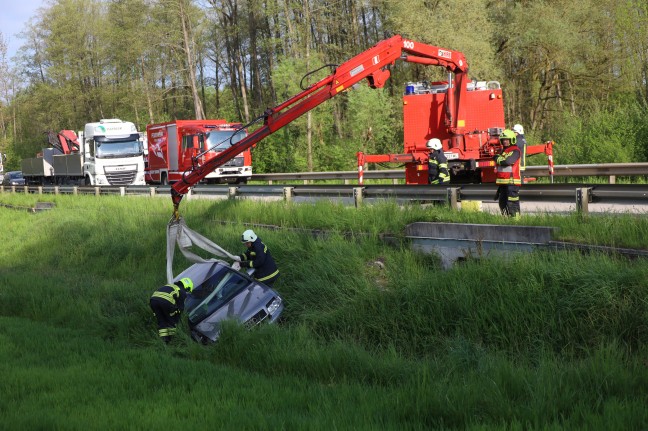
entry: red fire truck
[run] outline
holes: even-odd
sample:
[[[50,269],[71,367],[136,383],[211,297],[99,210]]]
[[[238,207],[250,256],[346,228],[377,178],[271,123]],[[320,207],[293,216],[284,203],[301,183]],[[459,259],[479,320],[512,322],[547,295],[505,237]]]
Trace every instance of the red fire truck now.
[[[145,173],[146,182],[150,184],[170,184],[182,180],[185,174],[191,172],[196,166],[205,164],[246,137],[247,133],[240,123],[230,123],[224,120],[178,120],[170,122],[148,125],[147,128],[148,161]],[[251,148],[246,148],[235,155],[225,163],[213,169],[203,177],[203,181],[210,183],[245,183],[251,178],[252,172]]]
[[[427,162],[429,150],[425,146],[429,138],[437,138],[441,140],[453,184],[470,183],[488,183],[495,182],[495,172],[493,156],[501,151],[498,137],[505,128],[503,97],[500,83],[496,81],[468,81],[457,78],[457,74],[454,81],[449,77],[448,81],[407,83],[403,99],[404,141],[404,153],[368,155],[361,152],[357,152],[359,179],[359,183],[363,184],[363,168],[366,163],[397,163],[405,165],[406,184],[428,184]],[[549,159],[549,169],[552,170],[552,140],[542,144],[526,146],[520,149],[523,155],[522,166],[526,163],[526,156],[545,153]],[[453,118],[458,118],[454,126]]]

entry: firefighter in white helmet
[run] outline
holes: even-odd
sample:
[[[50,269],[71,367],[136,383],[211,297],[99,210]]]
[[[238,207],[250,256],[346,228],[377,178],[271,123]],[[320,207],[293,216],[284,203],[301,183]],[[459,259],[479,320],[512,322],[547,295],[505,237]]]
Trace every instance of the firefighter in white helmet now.
[[[524,171],[526,166],[526,149],[527,143],[525,138],[524,129],[521,124],[514,124],[513,129],[516,135],[517,146],[519,147],[521,153],[520,166],[520,171]]]
[[[239,255],[241,268],[255,268],[254,278],[271,287],[279,276],[279,271],[275,262],[268,248],[254,232],[253,230],[249,229],[242,233],[241,241],[246,245],[247,249],[243,254]]]
[[[429,150],[430,148],[428,163],[428,184],[448,184],[450,180],[448,169],[447,159],[443,151],[442,144],[438,138],[431,138],[426,145]]]

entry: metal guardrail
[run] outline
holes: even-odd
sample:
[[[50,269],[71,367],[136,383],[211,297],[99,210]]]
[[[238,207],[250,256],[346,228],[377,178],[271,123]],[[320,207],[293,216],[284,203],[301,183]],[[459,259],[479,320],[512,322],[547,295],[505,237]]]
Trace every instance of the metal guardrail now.
[[[631,176],[648,176],[648,163],[612,163],[608,164],[557,165],[554,166],[554,177],[567,177],[608,176],[610,183],[614,183],[616,177]],[[325,180],[343,180],[348,183],[353,180],[358,181],[358,171],[337,171],[335,172],[276,173],[268,174],[253,174],[252,181],[267,181],[271,184],[275,181],[302,181]],[[396,170],[363,170],[364,179],[388,179],[397,180],[406,178],[404,169]],[[548,166],[527,166],[524,175],[528,177],[550,177]]]
[[[399,202],[442,202],[453,208],[458,208],[458,203],[464,201],[493,201],[497,187],[493,184],[473,184],[444,187],[424,185],[372,185],[360,187],[355,185],[241,185],[234,186],[222,185],[196,185],[188,195],[188,198],[196,197],[213,198],[271,198],[277,200],[310,200],[325,199],[344,202],[360,206],[365,202],[389,199],[393,199]],[[568,203],[575,203],[577,211],[588,212],[591,203],[645,205],[648,211],[648,184],[575,184],[525,184],[520,191],[520,197],[523,202]],[[109,195],[170,196],[170,186],[89,187],[65,186],[1,186],[0,193],[7,193],[93,195]]]

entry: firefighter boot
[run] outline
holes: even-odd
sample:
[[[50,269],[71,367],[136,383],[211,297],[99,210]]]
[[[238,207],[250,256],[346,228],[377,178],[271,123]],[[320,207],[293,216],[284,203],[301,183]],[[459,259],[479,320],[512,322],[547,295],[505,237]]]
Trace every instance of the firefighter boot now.
[[[498,200],[499,207],[501,212],[501,214],[505,216],[510,214],[509,211],[509,207],[508,209],[509,204],[506,193],[499,193]]]
[[[509,201],[506,206],[506,211],[508,216],[519,218],[520,216],[520,205],[519,201]]]

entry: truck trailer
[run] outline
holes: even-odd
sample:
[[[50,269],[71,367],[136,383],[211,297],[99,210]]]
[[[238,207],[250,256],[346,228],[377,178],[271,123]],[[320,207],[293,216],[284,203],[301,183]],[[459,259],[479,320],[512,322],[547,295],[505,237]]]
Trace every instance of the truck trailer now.
[[[77,134],[71,130],[64,130],[58,133],[48,132],[48,140],[51,147],[45,148],[35,157],[22,160],[22,172],[28,184],[53,185],[119,186],[134,185],[144,185],[144,151],[136,126],[131,122],[126,122],[119,119],[103,119],[98,122],[87,123],[82,131]]]

